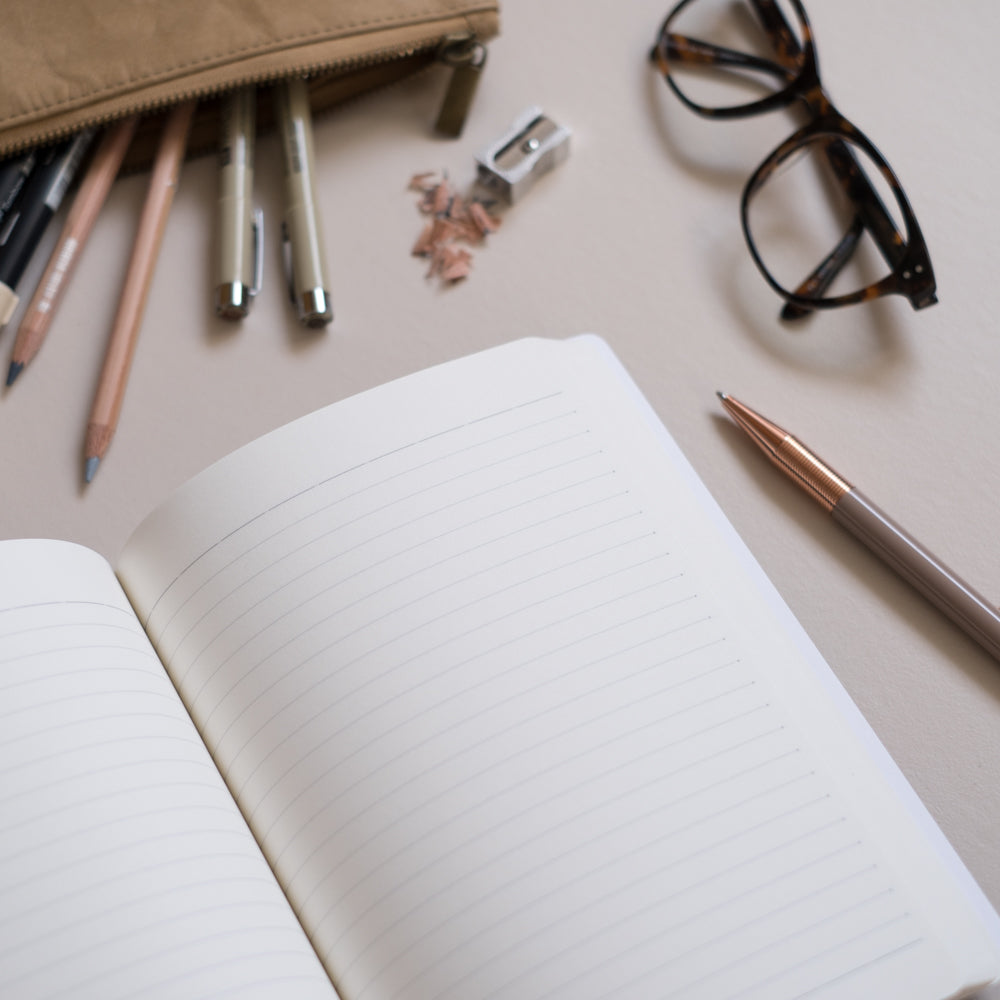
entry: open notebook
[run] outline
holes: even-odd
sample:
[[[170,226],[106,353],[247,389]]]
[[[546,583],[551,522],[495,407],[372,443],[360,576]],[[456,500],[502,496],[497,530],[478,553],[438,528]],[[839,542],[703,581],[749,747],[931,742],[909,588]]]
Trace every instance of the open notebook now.
[[[522,340],[420,373],[326,408],[254,442],[194,479],[140,525],[115,567],[75,544],[27,539],[0,544],[0,995],[7,997],[341,997],[345,1000],[602,998],[926,1000],[963,996],[1000,974],[997,917],[605,344],[590,336],[564,341]]]

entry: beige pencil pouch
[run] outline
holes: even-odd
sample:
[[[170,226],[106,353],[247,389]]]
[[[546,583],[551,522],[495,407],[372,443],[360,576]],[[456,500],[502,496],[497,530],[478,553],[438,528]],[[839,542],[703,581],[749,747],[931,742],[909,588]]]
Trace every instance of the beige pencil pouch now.
[[[451,67],[452,78],[442,110],[442,130],[457,132],[484,58],[483,44],[499,30],[498,0],[286,0],[265,4],[244,0],[73,0],[6,0],[0,37],[0,158],[132,114],[153,116],[144,136],[142,127],[129,153],[129,166],[140,166],[150,160],[160,125],[154,114],[183,99],[198,98],[201,102],[188,145],[192,153],[214,149],[219,134],[213,99],[233,88],[253,83],[264,85],[289,76],[308,76],[312,106],[316,112],[364,92],[389,84],[438,61]],[[266,129],[270,112],[264,100],[257,120]]]

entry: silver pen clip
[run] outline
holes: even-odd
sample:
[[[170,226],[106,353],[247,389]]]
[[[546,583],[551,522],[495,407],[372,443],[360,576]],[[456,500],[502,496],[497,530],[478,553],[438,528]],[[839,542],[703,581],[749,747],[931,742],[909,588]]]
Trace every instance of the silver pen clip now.
[[[511,204],[520,199],[533,185],[538,178],[566,159],[569,153],[570,130],[557,124],[543,114],[540,108],[532,106],[521,113],[507,133],[476,157],[478,182]]]
[[[281,230],[281,254],[288,287],[289,299],[293,305],[297,305],[297,300],[294,277],[294,267],[291,241],[286,221],[282,221]]]
[[[253,212],[252,226],[254,243],[253,248],[253,271],[252,284],[248,292],[250,298],[255,298],[261,289],[263,266],[263,210],[257,207]]]

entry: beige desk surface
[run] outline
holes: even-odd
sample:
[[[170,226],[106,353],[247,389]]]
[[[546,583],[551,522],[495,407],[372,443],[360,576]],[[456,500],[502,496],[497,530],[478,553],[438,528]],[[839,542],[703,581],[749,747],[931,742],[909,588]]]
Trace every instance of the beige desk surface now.
[[[317,157],[336,318],[325,334],[302,333],[289,308],[278,247],[281,165],[273,135],[258,143],[257,194],[266,216],[265,285],[251,316],[239,327],[214,319],[209,302],[216,168],[211,156],[185,165],[148,307],[119,430],[92,486],[81,488],[82,436],[145,186],[141,176],[118,181],[43,352],[0,399],[0,537],[45,536],[78,540],[114,559],[132,529],[173,487],[240,444],[312,409],[413,370],[518,336],[601,332],[616,350],[992,900],[1000,907],[1000,667],[778,476],[721,417],[714,390],[725,388],[791,428],[979,589],[1000,601],[1000,397],[1000,282],[998,274],[1000,115],[994,66],[1000,7],[988,0],[966,0],[960,12],[934,0],[814,0],[810,5],[825,80],[839,107],[875,140],[902,178],[928,239],[938,277],[941,304],[918,314],[900,299],[823,315],[793,330],[778,324],[776,299],[756,274],[740,233],[737,201],[748,172],[791,127],[783,113],[746,123],[707,123],[681,108],[645,60],[665,7],[663,0],[509,0],[465,134],[454,142],[434,137],[431,126],[446,79],[436,71],[331,113],[316,124]],[[425,264],[408,254],[423,222],[406,182],[417,171],[445,169],[459,187],[472,181],[475,155],[533,102],[574,131],[571,157],[514,208],[476,259],[470,280],[446,290],[425,279]],[[0,340],[5,373],[17,318]],[[22,285],[30,291],[44,254]]]

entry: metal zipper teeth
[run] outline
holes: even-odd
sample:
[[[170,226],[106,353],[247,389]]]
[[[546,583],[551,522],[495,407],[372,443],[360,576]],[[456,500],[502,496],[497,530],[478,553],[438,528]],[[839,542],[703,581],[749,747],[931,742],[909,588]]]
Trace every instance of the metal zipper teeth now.
[[[253,74],[215,86],[198,88],[173,94],[168,100],[153,100],[117,109],[114,113],[93,116],[69,126],[40,133],[29,141],[22,141],[2,150],[0,158],[8,157],[35,147],[57,142],[88,128],[100,128],[131,115],[148,116],[162,111],[186,100],[204,101],[244,86],[270,84],[298,76],[324,76],[347,75],[356,71],[433,52],[440,46],[444,36],[439,33],[400,47],[389,48],[365,55],[327,62],[296,65],[277,72]]]

